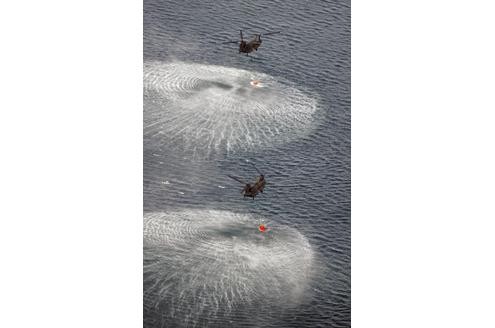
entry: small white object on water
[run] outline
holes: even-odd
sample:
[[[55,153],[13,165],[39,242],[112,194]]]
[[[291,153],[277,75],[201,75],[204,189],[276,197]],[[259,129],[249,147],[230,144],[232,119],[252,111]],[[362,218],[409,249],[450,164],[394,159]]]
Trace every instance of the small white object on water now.
[[[262,87],[261,82],[260,80],[253,80],[249,82],[251,83],[250,84],[254,87]]]

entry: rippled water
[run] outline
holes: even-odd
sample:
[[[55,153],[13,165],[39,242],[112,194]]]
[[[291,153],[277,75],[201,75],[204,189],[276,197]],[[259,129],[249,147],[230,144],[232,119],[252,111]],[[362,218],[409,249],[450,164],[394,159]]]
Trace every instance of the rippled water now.
[[[350,327],[350,2],[256,1],[195,1],[191,2],[144,0],[144,326],[152,327]],[[235,44],[221,45],[222,41],[236,39],[241,27],[246,38],[250,33],[283,30],[280,34],[265,37],[259,51],[253,54],[256,59],[239,55]],[[227,173],[253,181],[257,173],[250,163],[254,163],[267,177],[266,191],[254,200],[242,199],[240,184],[228,178]],[[269,230],[261,234],[256,228],[262,222]],[[253,86],[252,80],[262,81]]]

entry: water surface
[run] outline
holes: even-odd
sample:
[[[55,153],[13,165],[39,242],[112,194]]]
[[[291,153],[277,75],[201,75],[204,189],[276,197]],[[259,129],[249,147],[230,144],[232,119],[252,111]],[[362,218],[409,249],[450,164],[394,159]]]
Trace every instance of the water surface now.
[[[170,1],[144,0],[144,326],[152,327],[350,327],[350,1]],[[246,38],[252,33],[281,30],[280,34],[265,37],[254,59],[239,54],[235,44],[221,45],[220,41],[236,39],[241,28]],[[228,178],[229,173],[252,181],[257,173],[251,162],[264,172],[268,182],[265,191],[254,200],[242,198],[240,184]],[[263,222],[270,228],[263,234],[256,229]],[[261,80],[259,88],[250,84],[252,80]]]

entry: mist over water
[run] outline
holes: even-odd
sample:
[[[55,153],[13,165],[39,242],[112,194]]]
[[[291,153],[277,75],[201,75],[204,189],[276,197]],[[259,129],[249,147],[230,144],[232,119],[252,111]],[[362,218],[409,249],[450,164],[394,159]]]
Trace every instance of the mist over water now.
[[[225,150],[226,152],[248,150],[276,143],[287,142],[309,132],[316,107],[316,101],[295,87],[293,83],[262,73],[222,66],[177,62],[155,62],[144,62],[145,111],[144,135],[148,142],[156,145],[167,143],[187,151],[195,157],[205,158],[211,153]]]
[[[144,327],[350,327],[350,2],[253,1],[209,2],[193,2],[145,0],[144,5],[144,270]],[[241,27],[246,38],[251,34],[280,29],[282,33],[265,38],[254,59],[238,54],[236,45],[220,45],[224,41],[237,38]],[[252,182],[258,174],[251,163],[255,163],[267,179],[266,191],[254,200],[242,198],[242,185],[227,177],[228,173]],[[263,222],[269,230],[261,234],[256,227]]]
[[[258,305],[267,301],[274,311],[283,311],[295,306],[301,302],[307,292],[313,272],[318,270],[312,249],[307,239],[294,228],[275,224],[270,226],[270,230],[262,234],[256,228],[261,218],[225,211],[201,210],[187,210],[179,212],[145,214],[145,249],[159,248],[161,252],[151,252],[150,257],[154,259],[145,265],[145,294],[157,294],[161,296],[154,299],[154,308],[158,308],[160,312],[173,317],[178,313],[180,319],[189,324],[193,324],[203,318],[220,317],[228,318],[236,315],[236,308],[242,307],[254,316],[259,316]]]

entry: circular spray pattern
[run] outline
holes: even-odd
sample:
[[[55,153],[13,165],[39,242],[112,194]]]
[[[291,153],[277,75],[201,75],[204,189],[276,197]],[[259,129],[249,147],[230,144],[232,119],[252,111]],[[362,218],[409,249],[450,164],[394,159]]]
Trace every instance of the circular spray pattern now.
[[[213,65],[195,64],[179,62],[166,63],[154,61],[144,63],[144,94],[145,100],[144,135],[146,141],[159,146],[163,144],[178,146],[197,155],[201,156],[224,150],[229,151],[246,150],[279,142],[285,142],[308,131],[317,106],[316,100],[300,90],[291,82],[265,74],[246,70]]]
[[[307,239],[295,229],[273,223],[266,225],[267,229],[263,233],[258,230],[259,219],[246,214],[238,214],[226,211],[200,210],[190,210],[174,213],[153,213],[144,215],[144,295],[147,305],[170,322],[181,322],[193,325],[212,318],[238,317],[240,312],[256,316],[260,308],[268,309],[285,308],[298,304],[302,300],[313,270],[313,252]]]

